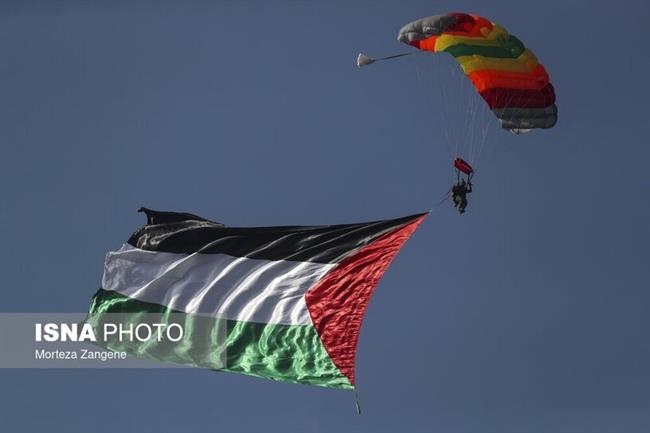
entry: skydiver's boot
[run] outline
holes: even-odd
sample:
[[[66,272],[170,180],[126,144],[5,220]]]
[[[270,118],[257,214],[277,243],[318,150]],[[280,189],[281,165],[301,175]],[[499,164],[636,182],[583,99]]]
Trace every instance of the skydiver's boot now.
[[[466,199],[462,199],[458,208],[460,214],[464,214],[468,203]]]

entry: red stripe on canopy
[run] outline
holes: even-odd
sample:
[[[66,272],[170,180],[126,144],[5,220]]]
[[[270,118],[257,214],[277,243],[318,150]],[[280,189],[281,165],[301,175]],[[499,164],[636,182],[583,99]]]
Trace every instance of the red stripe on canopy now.
[[[493,88],[488,89],[480,93],[491,109],[511,107],[522,108],[543,108],[551,106],[555,103],[555,93],[552,84],[548,83],[545,87],[540,90],[519,89]]]

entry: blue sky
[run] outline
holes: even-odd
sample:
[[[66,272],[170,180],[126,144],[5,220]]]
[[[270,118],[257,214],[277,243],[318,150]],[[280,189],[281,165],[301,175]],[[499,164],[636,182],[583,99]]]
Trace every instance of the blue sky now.
[[[401,252],[381,282],[370,305],[360,338],[356,372],[364,415],[356,417],[352,393],[197,370],[0,370],[0,430],[10,432],[331,432],[650,432],[650,346],[649,243],[648,113],[650,62],[646,57],[650,8],[644,1],[492,1],[224,2],[3,2],[0,6],[0,218],[3,312],[82,312],[100,283],[104,253],[119,246],[145,219],[134,211],[141,206],[191,212],[235,226],[342,223],[396,217],[432,208],[453,180],[443,131],[466,120],[452,107],[447,125],[438,116],[444,105],[424,83],[457,86],[430,56],[415,56],[358,70],[353,63],[359,50],[380,56],[405,50],[394,40],[401,25],[418,17],[454,10],[480,13],[501,24],[532,48],[548,68],[557,91],[560,120],[554,129],[516,137],[492,125],[466,216],[459,217],[447,203],[434,211]]]

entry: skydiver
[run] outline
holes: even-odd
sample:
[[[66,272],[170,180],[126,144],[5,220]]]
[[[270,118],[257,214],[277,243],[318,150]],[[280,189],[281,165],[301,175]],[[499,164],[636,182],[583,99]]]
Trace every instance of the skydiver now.
[[[465,179],[463,179],[453,186],[451,191],[455,209],[457,207],[460,214],[464,214],[468,203],[466,195],[472,192],[472,185],[471,181],[466,182]]]

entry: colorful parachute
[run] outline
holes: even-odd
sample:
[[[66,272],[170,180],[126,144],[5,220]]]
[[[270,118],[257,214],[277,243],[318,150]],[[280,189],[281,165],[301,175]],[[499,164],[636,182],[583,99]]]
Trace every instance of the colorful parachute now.
[[[553,127],[557,120],[557,108],[555,104],[555,93],[546,71],[531,51],[525,47],[523,43],[500,26],[480,16],[461,13],[452,13],[419,19],[404,26],[399,32],[398,40],[424,51],[439,52],[446,52],[454,56],[469,79],[501,123],[502,127],[515,133],[527,132],[534,129]]]

